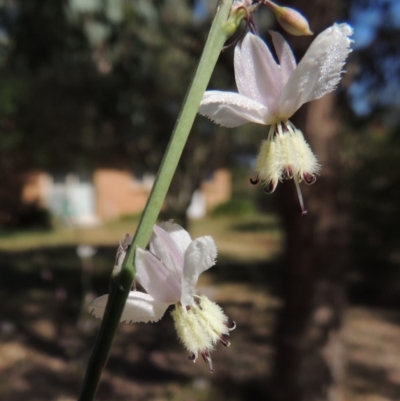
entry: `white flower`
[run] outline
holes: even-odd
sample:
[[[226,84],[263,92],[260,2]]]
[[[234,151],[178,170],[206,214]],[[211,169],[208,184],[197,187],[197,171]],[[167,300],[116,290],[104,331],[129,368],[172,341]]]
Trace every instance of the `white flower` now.
[[[304,210],[298,183],[303,180],[307,183],[315,182],[315,175],[319,170],[319,164],[301,133],[288,120],[304,103],[320,98],[335,89],[340,80],[343,67],[350,50],[352,28],[346,24],[335,24],[317,36],[298,65],[288,44],[279,33],[271,32],[272,38],[279,64],[275,60],[269,49],[261,39],[250,33],[235,47],[234,63],[236,83],[239,93],[216,91],[205,92],[198,112],[218,124],[227,127],[235,127],[251,122],[271,126],[267,141],[263,141],[256,165],[257,181],[261,180],[267,192],[273,192],[279,180],[294,178],[303,212]]]
[[[122,322],[155,322],[161,319],[170,305],[176,305],[171,314],[179,337],[184,346],[190,353],[189,358],[195,362],[199,353],[209,364],[211,372],[213,368],[210,353],[218,342],[228,347],[229,342],[225,337],[234,328],[234,324],[230,325],[228,319],[220,307],[203,296],[197,296],[195,288],[200,274],[215,264],[217,250],[213,239],[209,236],[201,237],[193,241],[188,232],[178,225],[171,222],[165,222],[158,226],[154,226],[152,238],[148,252],[137,247],[135,260],[136,270],[136,279],[147,292],[130,291],[121,319]],[[92,302],[90,306],[91,313],[100,319],[104,313],[108,295],[103,295]]]

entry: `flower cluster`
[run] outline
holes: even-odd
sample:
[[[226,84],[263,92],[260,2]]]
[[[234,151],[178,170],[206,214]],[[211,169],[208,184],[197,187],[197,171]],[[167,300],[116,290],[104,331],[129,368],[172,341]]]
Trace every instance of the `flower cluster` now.
[[[263,142],[256,162],[257,182],[261,181],[267,192],[273,192],[280,180],[293,178],[296,184],[303,213],[305,212],[298,182],[304,181],[308,184],[314,183],[320,167],[302,133],[290,123],[289,118],[305,103],[320,98],[335,89],[340,80],[345,61],[350,51],[352,28],[346,24],[335,24],[317,36],[298,65],[288,44],[278,32],[270,32],[279,63],[277,63],[266,44],[256,35],[248,33],[240,44],[235,47],[234,63],[236,83],[240,93],[216,91],[205,92],[198,112],[218,124],[227,127],[236,127],[249,122],[271,126],[267,139]]]
[[[135,261],[137,273],[135,278],[147,292],[135,291],[130,292],[121,317],[121,322],[155,322],[161,319],[170,305],[174,305],[174,309],[171,313],[177,333],[183,345],[189,351],[189,359],[195,362],[199,354],[209,364],[211,373],[213,369],[210,353],[218,343],[229,346],[230,344],[226,337],[235,328],[235,324],[230,322],[220,307],[205,296],[197,296],[195,288],[200,274],[214,265],[217,253],[214,241],[210,236],[201,237],[193,241],[188,232],[178,225],[171,222],[165,222],[158,226],[154,226],[153,233],[148,252],[137,247]],[[103,317],[109,295],[103,295],[92,302],[90,306],[91,313],[98,318]]]

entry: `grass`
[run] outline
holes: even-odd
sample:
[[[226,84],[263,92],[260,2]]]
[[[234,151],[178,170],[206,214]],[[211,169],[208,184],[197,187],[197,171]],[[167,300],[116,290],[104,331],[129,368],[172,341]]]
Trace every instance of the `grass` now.
[[[189,230],[194,238],[205,235],[211,235],[215,239],[220,253],[225,253],[243,259],[257,260],[268,258],[279,252],[282,237],[277,218],[271,215],[257,215],[253,214],[240,217],[229,217],[209,218],[191,221]],[[100,226],[87,228],[66,228],[61,227],[46,231],[39,230],[0,232],[0,250],[9,251],[16,251],[31,250],[44,247],[75,246],[82,244],[97,246],[117,246],[118,241],[122,241],[127,233],[133,234],[136,229],[138,222],[138,218],[127,218],[117,221],[113,221]],[[268,238],[264,234],[268,232]]]

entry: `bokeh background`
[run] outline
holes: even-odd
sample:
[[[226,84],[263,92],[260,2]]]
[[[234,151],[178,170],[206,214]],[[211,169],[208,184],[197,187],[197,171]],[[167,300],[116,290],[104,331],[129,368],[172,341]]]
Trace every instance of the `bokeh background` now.
[[[213,235],[219,249],[218,264],[201,277],[199,290],[220,303],[237,325],[230,348],[219,347],[213,354],[215,372],[212,376],[203,362],[190,363],[178,341],[168,314],[157,324],[120,325],[97,396],[97,400],[248,400],[259,399],[291,401],[341,400],[386,401],[400,399],[400,249],[399,244],[400,160],[400,3],[395,0],[307,0],[292,0],[281,4],[301,10],[316,35],[336,21],[347,21],[355,28],[354,43],[339,90],[302,108],[291,120],[303,131],[324,167],[315,185],[303,189],[308,215],[301,218],[293,182],[284,182],[272,196],[249,184],[260,141],[266,137],[266,128],[250,124],[233,130],[217,127],[198,116],[160,217],[173,218],[189,229],[192,236]],[[213,0],[1,0],[0,11],[0,399],[8,401],[30,400],[69,401],[77,399],[99,323],[87,313],[87,305],[97,296],[106,292],[118,242],[134,231],[200,54],[217,5]],[[209,88],[235,90],[232,48],[222,53]],[[269,42],[268,29],[280,30],[267,7],[261,7],[254,17],[262,37]],[[296,38],[286,35],[299,61],[313,38]]]

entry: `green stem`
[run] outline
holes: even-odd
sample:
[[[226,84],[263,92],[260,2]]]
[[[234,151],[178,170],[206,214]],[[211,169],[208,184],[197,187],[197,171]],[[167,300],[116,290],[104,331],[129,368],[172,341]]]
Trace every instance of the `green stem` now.
[[[131,246],[125,258],[121,271],[117,276],[113,276],[110,281],[110,291],[108,301],[102,322],[87,369],[79,401],[93,401],[97,389],[102,371],[107,361],[112,342],[129,293],[135,276],[134,259],[136,247],[145,248],[150,238],[152,230],[160,211],[195,118],[202,98],[223,46],[225,42],[235,31],[240,22],[241,18],[231,18],[227,21],[233,0],[221,0],[195,74],[188,91],[183,105],[150,195]]]

